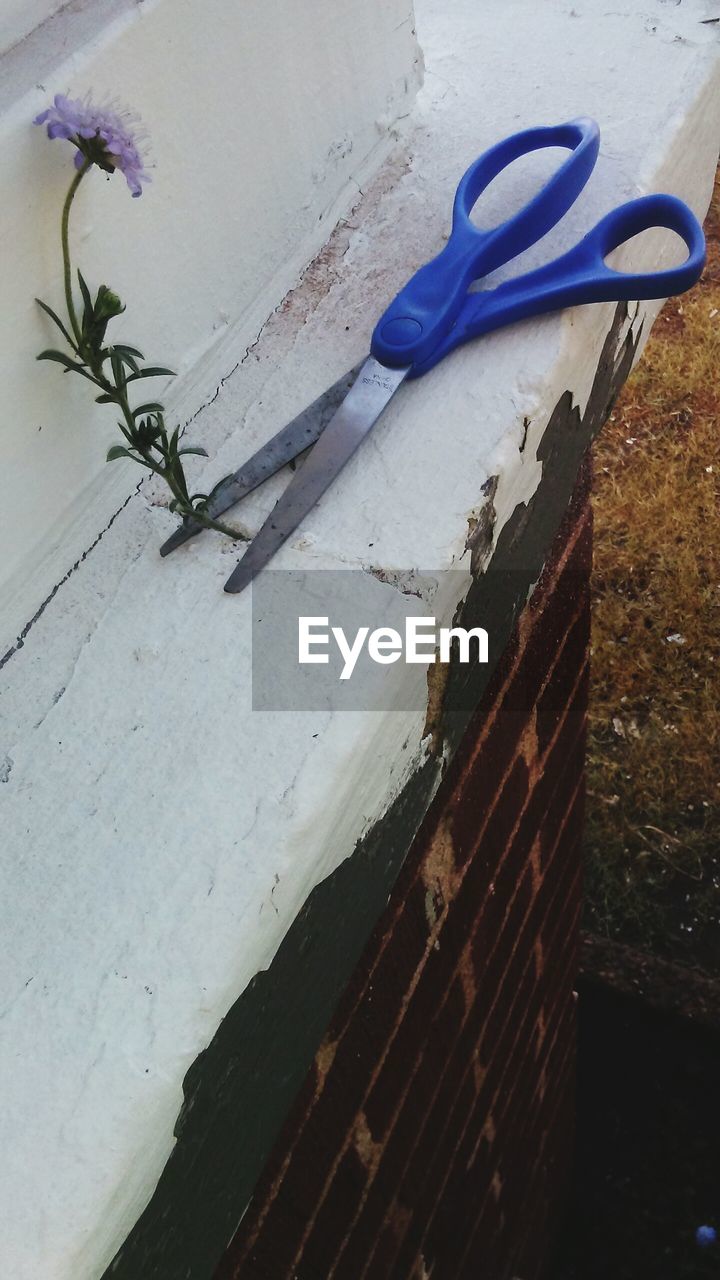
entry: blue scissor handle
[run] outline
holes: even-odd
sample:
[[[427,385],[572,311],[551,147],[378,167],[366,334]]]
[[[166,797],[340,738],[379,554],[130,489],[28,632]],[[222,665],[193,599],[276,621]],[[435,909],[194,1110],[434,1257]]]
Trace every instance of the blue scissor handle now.
[[[461,343],[520,319],[571,306],[592,302],[649,298],[665,298],[690,288],[699,278],[705,262],[705,243],[703,231],[694,214],[679,198],[665,194],[654,194],[633,200],[608,213],[576,246],[557,259],[531,272],[508,281],[490,290],[466,295],[454,326],[442,336],[438,344],[424,362],[413,365],[410,376],[415,378],[426,372]],[[647,273],[623,273],[610,268],[604,260],[609,253],[631,237],[654,227],[664,227],[679,234],[688,248],[688,258],[679,266]]]
[[[371,346],[373,356],[388,367],[423,365],[457,319],[471,283],[513,258],[547,233],[569,209],[585,185],[597,160],[600,132],[595,122],[583,117],[555,127],[532,128],[510,136],[483,153],[466,172],[458,185],[453,208],[452,233],[445,248],[437,257],[418,270],[390,304],[374,330]],[[536,196],[514,216],[491,230],[480,230],[470,220],[471,211],[481,193],[501,171],[523,154],[549,147],[566,147],[572,153]]]

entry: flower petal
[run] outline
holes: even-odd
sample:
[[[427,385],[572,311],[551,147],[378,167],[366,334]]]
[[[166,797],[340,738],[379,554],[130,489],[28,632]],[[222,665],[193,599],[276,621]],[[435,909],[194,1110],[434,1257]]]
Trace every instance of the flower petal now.
[[[35,123],[45,124],[48,137],[73,141],[79,149],[73,161],[78,169],[88,161],[97,165],[108,172],[118,169],[123,173],[134,196],[141,195],[143,183],[149,181],[138,146],[137,116],[126,110],[94,105],[89,95],[82,99],[72,99],[63,94],[56,94],[52,105],[35,118]]]

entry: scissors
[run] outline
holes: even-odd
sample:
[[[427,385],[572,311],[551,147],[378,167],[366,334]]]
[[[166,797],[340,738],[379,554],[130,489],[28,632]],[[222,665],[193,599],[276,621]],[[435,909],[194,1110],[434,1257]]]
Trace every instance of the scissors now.
[[[531,128],[512,135],[487,150],[470,166],[458,185],[454,201],[451,234],[443,251],[414,274],[381,316],[373,332],[369,357],[324,393],[213,491],[207,510],[214,519],[290,461],[313,446],[225,584],[226,592],[242,592],[298,527],[349,460],[404,380],[423,376],[462,343],[517,321],[566,307],[593,302],[669,297],[693,286],[706,262],[703,231],[691,210],[680,199],[664,193],[636,198],[608,213],[575,247],[543,266],[481,292],[469,291],[471,285],[539,241],[568,211],[588,181],[599,154],[599,127],[591,118],[579,118],[557,126]],[[489,230],[480,229],[469,219],[475,202],[493,179],[520,156],[547,147],[567,149],[570,154],[539,192],[516,214]],[[607,266],[604,258],[627,239],[653,227],[669,228],[684,240],[689,255],[681,265],[649,273],[620,273]],[[188,518],[160,549],[164,556],[203,529],[201,524]]]

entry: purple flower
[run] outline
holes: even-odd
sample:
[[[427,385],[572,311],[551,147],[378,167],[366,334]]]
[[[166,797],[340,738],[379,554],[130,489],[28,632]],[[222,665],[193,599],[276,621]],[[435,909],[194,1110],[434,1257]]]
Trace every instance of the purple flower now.
[[[110,174],[118,169],[124,174],[132,195],[136,197],[142,195],[142,183],[150,181],[137,146],[137,117],[123,109],[94,105],[88,96],[84,99],[72,99],[58,93],[54,98],[53,105],[35,117],[34,124],[47,124],[47,135],[50,139],[59,138],[70,140],[78,149],[74,163],[79,170],[88,160]]]
[[[712,1226],[706,1225],[702,1225],[697,1228],[695,1235],[696,1243],[702,1248],[706,1248],[714,1244],[717,1239],[717,1232]]]

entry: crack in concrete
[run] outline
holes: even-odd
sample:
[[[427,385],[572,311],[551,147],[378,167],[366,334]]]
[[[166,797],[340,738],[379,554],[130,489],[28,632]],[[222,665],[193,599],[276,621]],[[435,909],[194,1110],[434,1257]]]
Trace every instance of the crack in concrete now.
[[[524,453],[526,447],[529,428],[531,424],[531,418],[525,415],[523,418],[522,435],[519,450],[520,454]]]
[[[425,576],[415,569],[399,570],[388,569],[377,566],[361,566],[363,572],[374,578],[378,581],[393,588],[403,595],[416,597],[426,603],[431,603],[438,584],[435,577]]]
[[[15,642],[0,659],[0,670],[23,648],[28,635],[60,590],[95,549],[123,511],[128,506],[132,499],[140,495],[143,485],[150,479],[144,475],[93,541],[71,566],[64,575],[52,588],[20,632]],[[183,437],[189,426],[208,408],[215,402],[226,383],[245,362],[260,341],[264,330],[269,321],[278,313],[285,300],[284,298],[263,323],[256,336],[236,363],[220,380],[212,395],[198,407],[196,411],[184,422],[181,433]]]
[[[0,659],[0,670],[24,647],[26,638],[59,591],[98,545],[125,508],[137,494],[143,481],[141,480],[134,490],[114,513],[106,525],[100,532],[87,549],[83,552],[60,580],[56,583],[20,632],[15,642]]]

